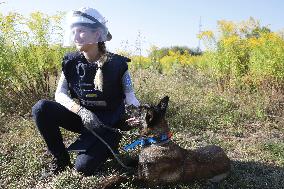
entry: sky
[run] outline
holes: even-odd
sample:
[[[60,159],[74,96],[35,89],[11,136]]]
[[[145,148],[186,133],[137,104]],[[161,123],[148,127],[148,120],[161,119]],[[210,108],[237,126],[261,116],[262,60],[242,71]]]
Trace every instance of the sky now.
[[[187,46],[191,48],[197,48],[199,43],[197,36],[200,29],[203,31],[208,30],[216,30],[218,20],[225,20],[239,22],[246,20],[252,17],[260,21],[262,26],[267,26],[273,31],[279,31],[284,29],[284,1],[278,0],[50,0],[46,1],[36,0],[0,0],[0,13],[6,14],[12,10],[27,16],[32,12],[39,11],[53,16],[57,11],[66,11],[75,10],[82,7],[89,7],[96,8],[108,21],[107,25],[113,37],[111,41],[106,43],[110,51],[125,50],[136,52],[137,40],[141,42],[142,53],[147,55],[147,50],[153,45],[159,47],[182,46]],[[201,19],[201,27],[199,26]],[[201,49],[203,47],[201,42]]]

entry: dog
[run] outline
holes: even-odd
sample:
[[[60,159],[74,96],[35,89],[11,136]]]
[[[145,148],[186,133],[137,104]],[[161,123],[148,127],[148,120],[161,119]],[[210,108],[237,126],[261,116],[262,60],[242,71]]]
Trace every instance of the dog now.
[[[134,174],[134,181],[138,184],[149,186],[166,185],[181,183],[189,183],[195,180],[207,180],[211,182],[217,183],[224,179],[229,175],[231,167],[230,160],[221,147],[215,145],[211,145],[192,150],[183,148],[171,140],[171,136],[170,129],[165,117],[167,108],[168,107],[169,97],[165,96],[157,105],[150,105],[146,104],[136,107],[131,105],[126,107],[126,113],[125,117],[127,125],[127,130],[137,128],[139,129],[140,138],[133,143],[130,144],[125,147],[126,150],[133,148],[138,145],[142,146],[138,155],[138,160],[134,159],[132,161],[132,166],[136,167]],[[116,174],[104,179],[98,186],[98,188],[115,188],[114,186],[128,179],[129,175]]]
[[[229,175],[231,167],[230,160],[221,147],[214,145],[205,146],[194,150],[184,149],[171,140],[171,136],[169,126],[165,116],[169,101],[169,97],[165,96],[157,105],[150,105],[146,104],[138,107],[132,106],[128,106],[126,109],[126,113],[132,122],[132,127],[138,127],[140,132],[140,138],[136,144],[142,145],[139,155],[138,168],[138,178],[141,182],[146,183],[151,186],[178,183],[189,183],[195,180],[208,180],[212,182],[219,182],[224,179]],[[133,144],[131,144],[125,148],[132,148]]]

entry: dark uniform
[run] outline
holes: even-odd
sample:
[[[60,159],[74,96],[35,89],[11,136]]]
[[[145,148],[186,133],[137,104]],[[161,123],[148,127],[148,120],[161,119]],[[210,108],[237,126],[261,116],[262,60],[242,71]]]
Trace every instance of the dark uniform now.
[[[71,97],[78,99],[80,105],[90,110],[95,113],[102,123],[109,127],[113,127],[116,123],[120,121],[124,113],[124,93],[122,85],[122,79],[123,75],[128,68],[127,63],[131,59],[112,53],[107,53],[107,59],[102,68],[103,76],[103,91],[95,90],[94,83],[94,78],[98,68],[97,64],[89,64],[82,53],[76,52],[66,54],[63,59],[62,66],[62,70],[67,81]],[[56,157],[67,152],[63,142],[59,127],[81,134],[77,140],[67,148],[70,151],[78,151],[78,156],[75,164],[75,168],[86,175],[90,175],[110,156],[110,152],[107,147],[83,126],[80,116],[72,112],[57,102],[45,100],[40,100],[33,108],[33,115],[38,128],[47,144],[49,151]],[[106,128],[93,128],[115,151],[117,149],[121,135]]]

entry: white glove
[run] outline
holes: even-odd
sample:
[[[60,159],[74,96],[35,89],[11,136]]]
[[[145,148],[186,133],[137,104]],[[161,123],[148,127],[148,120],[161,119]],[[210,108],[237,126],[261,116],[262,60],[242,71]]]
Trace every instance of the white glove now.
[[[86,127],[89,129],[100,128],[98,127],[103,126],[103,124],[94,113],[87,109],[83,107],[80,107],[80,108],[77,113],[81,118],[84,125]]]

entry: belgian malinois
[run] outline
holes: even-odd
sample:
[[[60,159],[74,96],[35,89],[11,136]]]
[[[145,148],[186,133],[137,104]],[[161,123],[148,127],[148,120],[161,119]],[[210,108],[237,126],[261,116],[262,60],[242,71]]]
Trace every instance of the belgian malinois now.
[[[139,128],[141,137],[140,140],[142,147],[139,154],[138,171],[138,179],[150,185],[177,183],[188,183],[194,180],[209,180],[213,182],[218,182],[227,177],[230,171],[230,160],[227,156],[222,148],[216,145],[212,145],[192,150],[182,148],[171,140],[170,137],[171,136],[169,126],[165,118],[165,114],[168,106],[169,97],[165,96],[156,106],[144,105],[137,107],[131,106],[127,108],[126,113],[129,118],[137,120],[135,124]]]
[[[164,185],[180,183],[189,183],[194,180],[208,180],[215,183],[222,180],[228,176],[231,167],[229,159],[221,147],[215,145],[211,145],[193,150],[185,149],[181,147],[170,139],[171,137],[169,126],[165,118],[166,111],[168,106],[169,97],[165,96],[156,106],[146,104],[138,107],[132,106],[128,106],[126,109],[126,115],[128,124],[128,128],[139,128],[140,138],[136,141],[125,148],[131,148],[139,144],[142,146],[139,154],[138,167],[137,173],[135,177],[135,182],[145,184],[149,186]],[[127,179],[127,176],[117,175],[104,180],[102,183],[100,188],[108,188]]]

